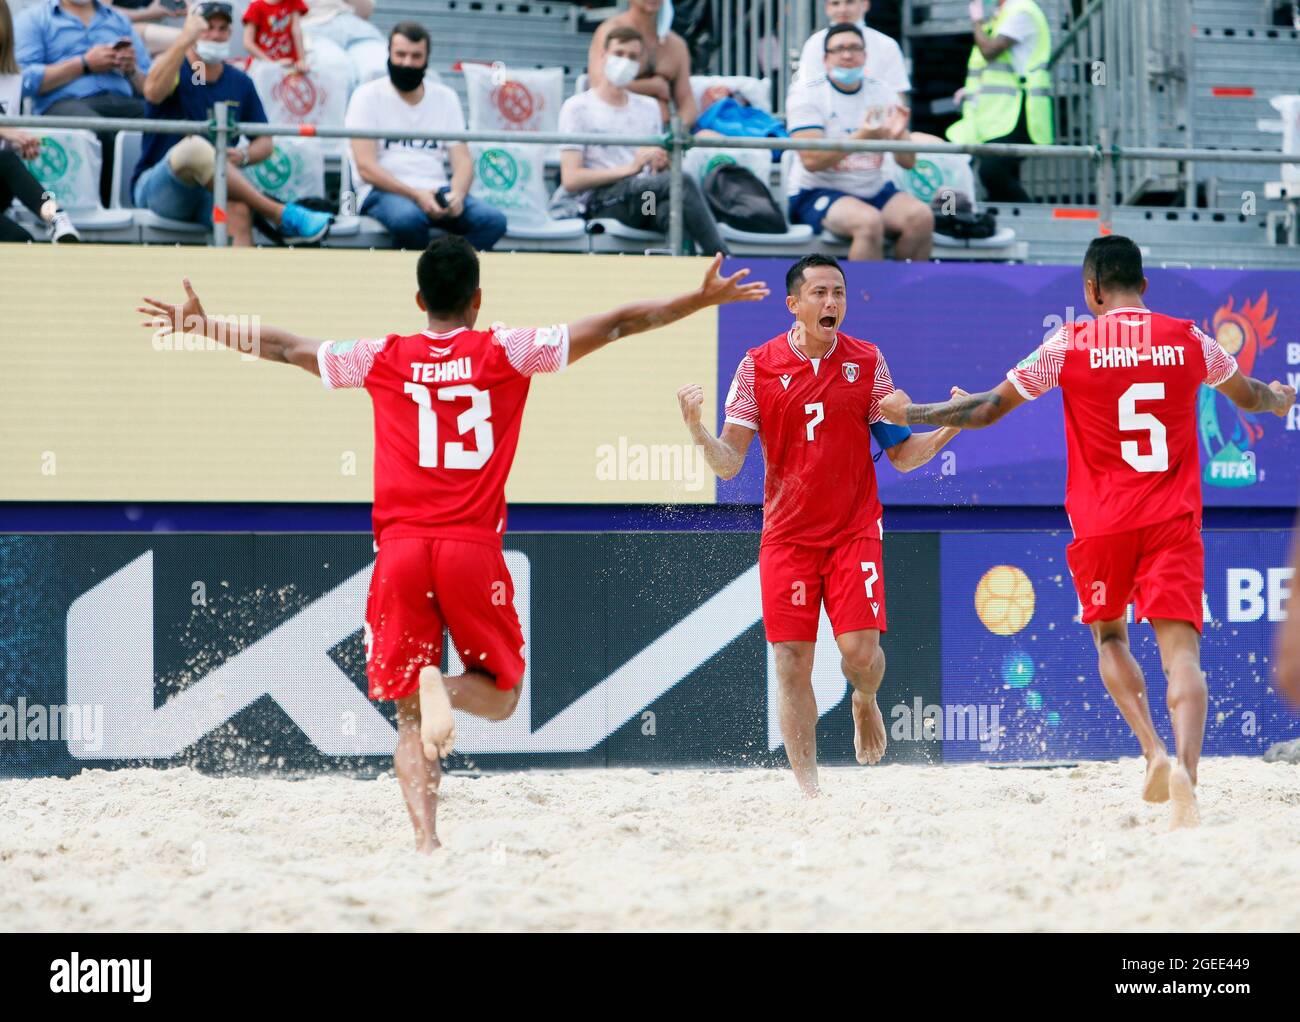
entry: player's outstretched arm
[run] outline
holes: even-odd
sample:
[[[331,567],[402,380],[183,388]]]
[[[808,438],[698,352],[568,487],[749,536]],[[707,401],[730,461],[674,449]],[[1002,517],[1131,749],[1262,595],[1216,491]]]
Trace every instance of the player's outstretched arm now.
[[[923,434],[914,433],[905,440],[886,449],[890,461],[897,470],[904,473],[912,471],[926,464],[962,430],[956,426],[946,426]],[[950,391],[953,398],[970,396],[965,391],[954,386]]]
[[[906,391],[896,390],[880,402],[880,411],[887,421],[900,425],[926,424],[965,429],[978,429],[991,426],[1015,408],[1024,403],[1025,399],[1010,382],[1004,380],[994,390],[973,394],[961,394],[943,403],[913,404]]]
[[[678,398],[683,417],[693,440],[702,450],[707,464],[718,477],[725,480],[732,478],[740,471],[756,431],[732,422],[726,423],[720,436],[715,438],[702,423],[703,389],[699,385],[689,384],[679,389]]]
[[[317,353],[322,341],[300,336],[278,328],[261,324],[257,317],[211,316],[205,313],[200,300],[187,278],[182,280],[187,300],[181,305],[173,305],[154,298],[144,297],[138,311],[149,317],[142,325],[151,328],[158,334],[183,333],[207,337],[232,349],[265,360],[295,365],[319,376]]]
[[[1290,599],[1287,615],[1279,627],[1276,661],[1279,687],[1282,692],[1296,707],[1300,709],[1300,595],[1293,594]],[[1293,550],[1293,579],[1300,579],[1300,519],[1297,519]],[[1298,583],[1292,582],[1293,587]]]
[[[1296,400],[1296,389],[1277,381],[1268,384],[1238,371],[1216,388],[1245,412],[1271,412],[1284,418]]]
[[[569,324],[569,364],[622,337],[662,327],[709,307],[738,302],[759,301],[770,293],[765,282],[743,283],[750,271],[743,269],[728,277],[722,277],[719,271],[723,257],[719,254],[714,258],[699,289],[671,298],[650,300],[628,304],[604,313],[586,317]]]

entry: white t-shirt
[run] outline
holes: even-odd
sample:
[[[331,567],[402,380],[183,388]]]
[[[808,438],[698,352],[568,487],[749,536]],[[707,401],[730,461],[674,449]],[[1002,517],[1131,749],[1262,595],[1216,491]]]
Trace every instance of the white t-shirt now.
[[[22,94],[22,74],[0,74],[0,115],[17,116],[21,114]]]
[[[901,47],[893,38],[861,23],[856,26],[863,31],[866,48],[866,73],[899,93],[907,93],[912,89]],[[798,69],[792,81],[792,87],[812,81],[825,75],[825,38],[828,30],[824,28],[810,35],[802,50]]]
[[[806,129],[820,129],[828,139],[849,136],[869,119],[873,125],[883,123],[892,107],[898,105],[898,96],[894,90],[870,77],[865,77],[857,91],[847,93],[824,78],[797,87],[787,99],[787,124],[791,135]],[[789,195],[815,188],[831,188],[865,198],[872,198],[886,182],[882,168],[884,153],[849,153],[835,168],[815,172],[809,171],[798,157],[793,161],[788,186]]]
[[[658,102],[652,97],[626,92],[627,102],[624,106],[614,106],[602,100],[592,88],[565,100],[559,115],[558,131],[562,133],[601,133],[631,135],[662,135],[662,120]],[[637,148],[623,145],[585,145],[569,143],[560,145],[561,151],[581,151],[583,168],[607,169],[625,165],[632,161]],[[584,205],[591,192],[580,195],[580,202]]]
[[[1026,73],[1034,48],[1037,43],[1037,28],[1034,19],[1027,10],[1022,9],[1005,18],[996,33],[1014,40],[1010,52],[1012,63],[1016,73],[1022,76]]]
[[[460,99],[450,87],[426,79],[423,85],[424,93],[419,104],[409,104],[387,78],[383,77],[362,84],[352,93],[345,117],[345,126],[375,130],[420,131],[466,130]],[[378,161],[381,167],[409,187],[434,190],[449,184],[447,143],[406,139],[376,140]],[[358,210],[373,188],[362,181],[354,158],[350,152]]]

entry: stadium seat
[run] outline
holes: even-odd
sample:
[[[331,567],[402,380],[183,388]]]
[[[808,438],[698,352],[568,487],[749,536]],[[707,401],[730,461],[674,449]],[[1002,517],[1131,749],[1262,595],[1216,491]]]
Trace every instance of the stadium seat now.
[[[150,210],[135,208],[131,193],[131,181],[142,150],[143,136],[139,131],[119,131],[115,139],[115,157],[112,177],[111,208],[130,211],[141,241],[148,243],[206,245],[211,241],[211,225],[174,220],[160,216]]]
[[[581,218],[563,218],[537,223],[520,223],[516,221],[508,221],[507,232],[495,248],[502,251],[535,251],[588,253],[592,248],[587,222]]]
[[[324,247],[353,248],[393,248],[392,237],[383,224],[371,217],[357,214],[355,201],[356,191],[353,181],[351,159],[345,154],[340,165],[340,211],[324,243]]]
[[[648,254],[652,251],[668,252],[668,239],[666,235],[627,226],[620,221],[610,218],[599,218],[589,221],[588,227],[591,243],[591,251],[597,253],[629,253]]]
[[[91,131],[72,129],[50,129],[39,132],[43,142],[41,156],[28,165],[43,187],[52,192],[86,242],[131,242],[139,239],[130,211],[103,208],[99,188],[102,160],[99,141]],[[16,206],[14,215],[17,221],[40,236],[45,232],[45,224],[24,207]]]

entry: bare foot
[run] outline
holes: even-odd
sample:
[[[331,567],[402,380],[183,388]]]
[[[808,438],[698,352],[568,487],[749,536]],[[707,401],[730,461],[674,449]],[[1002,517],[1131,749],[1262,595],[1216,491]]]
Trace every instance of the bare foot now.
[[[865,697],[855,689],[852,696],[852,708],[854,724],[854,742],[857,761],[861,764],[877,764],[883,756],[887,745],[885,725],[875,697]]]
[[[425,757],[429,761],[441,760],[452,752],[454,743],[454,719],[449,698],[439,668],[430,666],[422,669],[419,678],[419,702],[421,717],[421,740]]]
[[[1160,751],[1148,762],[1144,787],[1142,796],[1145,801],[1153,803],[1162,803],[1168,801],[1170,797],[1169,782],[1170,774],[1173,762],[1164,751]]]
[[[442,847],[440,842],[436,835],[430,835],[423,838],[417,838],[416,845],[417,853],[426,855],[431,854]]]
[[[1176,763],[1171,770],[1169,778],[1169,791],[1172,807],[1171,830],[1198,826],[1200,821],[1198,805],[1195,792],[1195,787],[1185,767]]]

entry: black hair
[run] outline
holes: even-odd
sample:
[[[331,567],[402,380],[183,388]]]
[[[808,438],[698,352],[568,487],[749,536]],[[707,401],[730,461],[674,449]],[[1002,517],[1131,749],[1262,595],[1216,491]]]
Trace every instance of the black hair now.
[[[1095,279],[1100,291],[1140,291],[1144,280],[1144,273],[1140,248],[1129,238],[1117,235],[1097,237],[1090,244],[1085,255],[1083,266],[1085,277]]]
[[[427,51],[431,45],[429,32],[417,21],[404,21],[395,25],[390,32],[388,40],[390,50],[393,37],[400,35],[413,43],[425,42]]]
[[[862,31],[855,25],[851,23],[843,23],[829,27],[824,40],[824,52],[830,49],[832,39],[835,35],[850,32],[856,36],[865,45],[865,37]]]
[[[834,267],[844,278],[844,271],[835,257],[820,253],[813,253],[804,256],[792,265],[787,272],[786,277],[787,295],[796,297],[803,282],[805,271],[813,267],[822,266]]]
[[[443,235],[432,240],[419,259],[417,267],[418,288],[428,312],[434,315],[453,316],[463,313],[469,306],[480,281],[479,261],[476,251],[464,238],[454,235]]]

